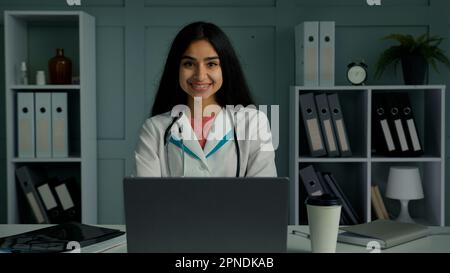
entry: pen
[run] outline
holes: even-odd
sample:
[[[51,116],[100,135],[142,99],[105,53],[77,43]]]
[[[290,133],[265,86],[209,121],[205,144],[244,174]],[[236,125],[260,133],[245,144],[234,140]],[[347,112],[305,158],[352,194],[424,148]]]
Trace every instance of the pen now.
[[[291,234],[292,233],[294,235],[300,236],[305,238],[310,239],[310,234],[308,234],[308,233],[296,230],[292,230]]]

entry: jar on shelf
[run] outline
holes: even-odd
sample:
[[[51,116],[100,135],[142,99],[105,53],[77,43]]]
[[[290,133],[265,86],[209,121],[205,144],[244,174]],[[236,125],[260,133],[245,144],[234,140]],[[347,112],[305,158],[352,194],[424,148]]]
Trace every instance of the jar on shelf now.
[[[49,69],[49,76],[50,84],[72,84],[72,61],[68,58],[64,56],[64,48],[56,48],[56,56],[50,59],[48,63]]]

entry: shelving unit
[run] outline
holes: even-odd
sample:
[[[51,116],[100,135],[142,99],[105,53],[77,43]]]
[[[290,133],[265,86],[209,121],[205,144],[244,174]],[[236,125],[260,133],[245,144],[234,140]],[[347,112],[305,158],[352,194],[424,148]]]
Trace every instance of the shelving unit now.
[[[312,164],[317,171],[331,172],[335,177],[357,212],[364,222],[369,222],[373,219],[371,205],[371,184],[378,184],[389,213],[395,217],[399,213],[399,200],[391,200],[384,197],[389,167],[403,165],[419,167],[421,173],[425,199],[411,201],[409,206],[411,216],[422,224],[442,226],[445,224],[444,214],[445,202],[444,198],[445,174],[445,86],[441,85],[407,86],[398,86],[345,86],[321,87],[291,86],[290,91],[290,176],[291,180],[290,193],[290,224],[303,224],[307,222],[306,208],[304,204],[306,193],[302,182],[299,177],[299,169]],[[417,157],[388,157],[374,155],[372,147],[372,95],[379,92],[405,92],[409,94],[418,131],[424,150],[424,155]],[[299,95],[305,93],[337,93],[339,98],[352,152],[352,157],[310,157],[305,131],[300,109]]]
[[[81,203],[81,223],[97,224],[97,167],[96,102],[95,29],[95,18],[85,12],[77,11],[5,11],[4,15],[5,25],[5,73],[7,144],[7,220],[9,224],[15,224],[22,223],[19,211],[24,204],[19,204],[19,194],[20,188],[17,184],[15,170],[22,166],[39,167],[45,169],[49,177],[67,178],[74,177],[81,191],[81,200],[75,200]],[[17,150],[17,124],[16,120],[17,96],[18,92],[34,92],[67,93],[69,142],[68,151],[69,155],[65,158],[19,158]],[[48,80],[48,60],[54,56],[56,48],[64,48],[66,56],[72,60],[73,68],[73,76],[80,77],[76,84],[64,85],[35,85],[36,70],[44,70]],[[20,85],[18,79],[18,67],[22,61],[27,61],[29,85]]]

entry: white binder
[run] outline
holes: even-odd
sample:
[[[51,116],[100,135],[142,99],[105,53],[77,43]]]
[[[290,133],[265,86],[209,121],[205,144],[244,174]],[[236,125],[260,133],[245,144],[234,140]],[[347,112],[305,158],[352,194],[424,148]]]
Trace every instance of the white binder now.
[[[68,157],[68,128],[67,97],[67,93],[52,93],[52,137],[53,143],[52,147],[53,157]]]
[[[319,24],[319,38],[320,36],[319,45],[319,86],[334,86],[335,82],[335,75],[334,71],[335,61],[335,21],[321,21]]]
[[[48,158],[52,156],[52,135],[51,102],[51,93],[46,92],[44,93],[35,93],[35,107],[36,129],[36,157],[43,157]]]
[[[319,86],[319,22],[303,22],[303,23],[295,27],[295,64],[296,83],[297,85],[312,86]]]
[[[30,92],[17,92],[17,115],[18,153],[18,157],[23,158],[35,158],[35,131],[34,108],[34,93]]]

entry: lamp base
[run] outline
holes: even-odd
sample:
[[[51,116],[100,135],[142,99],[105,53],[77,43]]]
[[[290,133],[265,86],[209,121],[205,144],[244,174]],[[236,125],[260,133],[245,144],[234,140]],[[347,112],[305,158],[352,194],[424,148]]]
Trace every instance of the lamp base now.
[[[401,206],[401,210],[399,215],[396,219],[396,221],[408,223],[415,223],[415,221],[410,217],[408,207],[409,200],[400,200]]]

